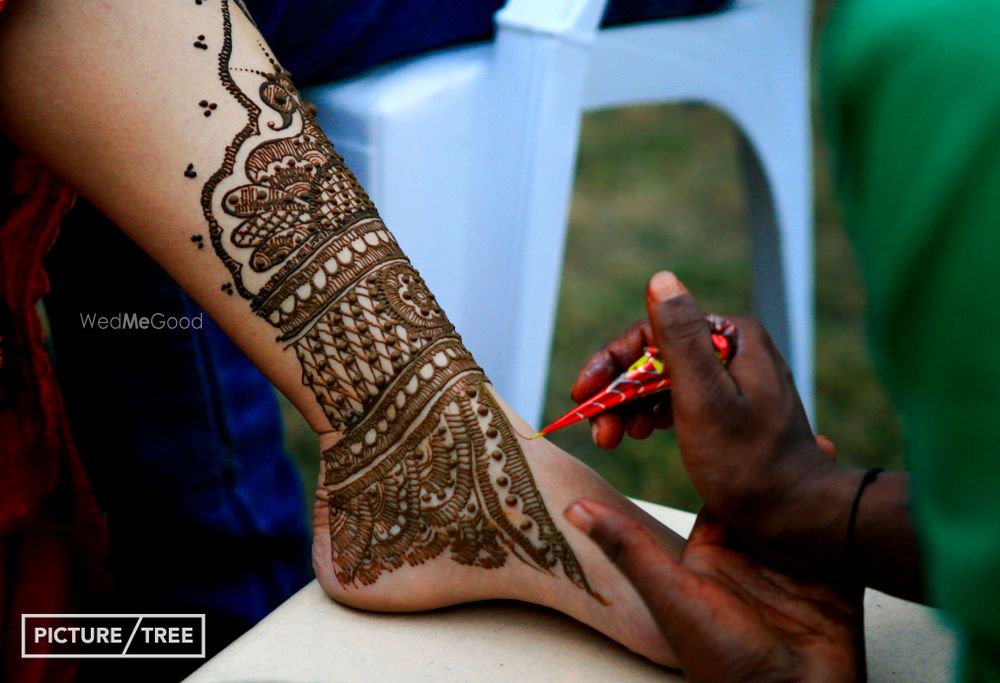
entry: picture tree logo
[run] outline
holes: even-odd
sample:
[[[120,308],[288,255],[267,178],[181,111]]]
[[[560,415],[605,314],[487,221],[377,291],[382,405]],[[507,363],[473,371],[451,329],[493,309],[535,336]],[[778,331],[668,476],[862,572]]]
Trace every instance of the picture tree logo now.
[[[205,658],[205,614],[23,614],[22,619],[22,658]]]

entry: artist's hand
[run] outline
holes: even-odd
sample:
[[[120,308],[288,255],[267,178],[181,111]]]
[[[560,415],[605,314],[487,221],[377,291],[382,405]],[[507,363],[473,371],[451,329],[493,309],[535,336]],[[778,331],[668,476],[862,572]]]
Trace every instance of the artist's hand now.
[[[715,356],[703,312],[680,282],[671,273],[659,273],[651,279],[647,293],[648,322],[637,323],[594,355],[583,367],[571,394],[575,400],[583,400],[617,376],[637,358],[645,345],[656,345],[672,379],[673,388],[666,398],[652,397],[626,408],[624,413],[605,413],[593,421],[595,441],[604,448],[615,447],[626,431],[634,438],[646,438],[655,426],[674,426],[685,469],[705,504],[756,549],[770,558],[794,564],[803,543],[841,543],[850,502],[840,500],[856,487],[855,475],[835,467],[831,462],[832,444],[813,435],[789,371],[761,324],[751,318],[731,318],[737,327],[736,354],[726,367]],[[808,540],[797,537],[802,519],[809,519]]]
[[[724,525],[703,510],[678,562],[665,553],[640,526],[607,506],[591,501],[576,501],[565,513],[568,520],[591,537],[632,583],[643,598],[689,681],[850,681],[864,679],[864,662],[861,593],[860,588],[811,582],[785,574],[740,551],[729,540]]]

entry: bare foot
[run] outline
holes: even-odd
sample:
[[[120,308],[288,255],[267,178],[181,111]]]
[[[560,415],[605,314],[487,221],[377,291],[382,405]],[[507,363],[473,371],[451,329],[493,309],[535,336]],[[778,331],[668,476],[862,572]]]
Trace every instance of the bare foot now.
[[[354,495],[342,495],[334,452],[351,452],[346,440],[325,451],[314,515],[314,566],[321,585],[336,600],[355,607],[378,611],[416,611],[483,599],[514,599],[549,606],[597,629],[632,650],[664,665],[676,661],[637,593],[591,541],[562,519],[561,511],[580,496],[610,504],[642,524],[676,558],[684,541],[615,491],[592,470],[546,440],[527,440],[520,436],[532,430],[488,389],[485,398],[480,395],[486,383],[467,385],[441,407],[428,436],[380,480],[353,489]],[[458,418],[464,412],[473,417],[471,433],[463,433]]]

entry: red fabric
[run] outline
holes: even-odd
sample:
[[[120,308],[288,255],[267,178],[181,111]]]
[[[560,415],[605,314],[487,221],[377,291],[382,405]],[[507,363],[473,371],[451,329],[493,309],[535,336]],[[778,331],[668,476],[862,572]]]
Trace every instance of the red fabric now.
[[[73,201],[71,191],[58,184],[27,158],[22,156],[12,163],[10,178],[13,194],[8,212],[0,229],[0,301],[6,309],[9,322],[3,344],[5,406],[0,415],[0,433],[3,437],[5,457],[0,460],[0,534],[23,525],[54,487],[59,468],[58,459],[49,455],[58,451],[62,439],[58,392],[50,362],[44,348],[44,333],[35,309],[36,302],[48,291],[47,279],[40,260],[55,238],[58,222]]]
[[[0,387],[0,640],[4,648],[0,679],[26,683],[72,681],[77,667],[73,660],[20,659],[20,615],[27,612],[57,613],[78,610],[83,591],[105,588],[101,567],[107,545],[104,523],[71,438],[59,389],[44,343],[44,331],[35,306],[49,288],[41,260],[58,233],[59,221],[75,200],[72,191],[30,158],[21,155],[0,171],[0,220]]]

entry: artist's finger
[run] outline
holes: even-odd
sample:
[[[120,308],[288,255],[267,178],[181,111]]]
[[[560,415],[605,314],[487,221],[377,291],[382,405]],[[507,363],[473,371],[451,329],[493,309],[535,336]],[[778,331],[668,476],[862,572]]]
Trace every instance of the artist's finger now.
[[[832,460],[835,460],[837,456],[836,446],[829,438],[823,435],[817,434],[815,437],[815,441],[820,450],[828,457]]]
[[[626,434],[632,439],[643,440],[651,436],[653,430],[670,429],[673,425],[673,418],[668,402],[661,401],[649,406],[644,406],[638,411],[628,406],[601,414],[591,419],[591,430],[593,442],[604,450],[612,450],[618,447]]]
[[[585,533],[598,545],[611,561],[617,565],[627,577],[643,582],[648,577],[643,573],[652,566],[661,564],[677,571],[682,571],[675,560],[660,547],[639,524],[609,506],[587,499],[580,499],[570,504],[564,511],[565,518],[574,526]]]
[[[616,365],[623,371],[633,364],[645,351],[645,347],[653,344],[653,337],[648,319],[643,318],[635,321],[618,337],[607,345],[607,349]]]
[[[736,395],[736,388],[733,380],[716,356],[704,315],[694,299],[673,273],[662,271],[652,276],[647,289],[647,309],[656,345],[672,380],[672,398],[675,415],[708,416],[728,415],[729,404]]]
[[[661,394],[662,398],[653,406],[653,411],[655,428],[659,430],[670,429],[673,425],[673,418],[672,407],[669,393]]]
[[[766,399],[788,394],[798,398],[791,372],[766,329],[757,319],[746,317],[735,317],[730,318],[737,329],[737,352],[729,364],[729,372],[744,395],[758,399]]]
[[[647,438],[651,434],[654,427],[654,421],[653,408],[658,397],[659,396],[643,396],[632,400],[609,411],[618,414],[622,419],[626,433],[631,438],[641,440]]]
[[[624,371],[643,354],[645,346],[651,343],[648,321],[642,320],[634,323],[620,335],[591,356],[583,365],[571,390],[571,398],[578,403],[588,398],[602,389]]]
[[[625,433],[625,428],[621,415],[613,412],[609,412],[597,416],[591,419],[591,427],[592,439],[597,446],[605,450],[611,450],[617,447],[621,442]]]
[[[715,624],[710,603],[702,599],[701,581],[663,551],[640,525],[612,508],[591,500],[577,500],[564,511],[565,518],[574,526],[588,535],[627,578],[641,595],[664,634],[675,648],[681,644],[678,633],[690,628],[702,629],[707,624]]]
[[[808,437],[811,433],[809,421],[789,368],[761,323],[753,318],[736,318],[732,321],[739,331],[737,342],[737,353],[729,364],[729,374],[738,386],[743,405],[749,407],[761,416],[782,415],[800,430],[799,436]]]
[[[647,404],[642,406],[634,406],[625,419],[625,426],[626,432],[630,438],[637,440],[645,440],[652,434],[655,426],[652,410],[652,406]]]
[[[782,376],[777,354],[766,330],[760,322],[753,317],[733,317],[729,318],[737,329],[736,340],[737,351],[728,364],[728,371],[738,387],[741,395],[760,400],[772,398],[787,390],[787,385]]]
[[[579,372],[570,392],[571,399],[577,403],[582,402],[602,389],[620,373],[617,368],[610,352],[604,347],[588,358]]]

